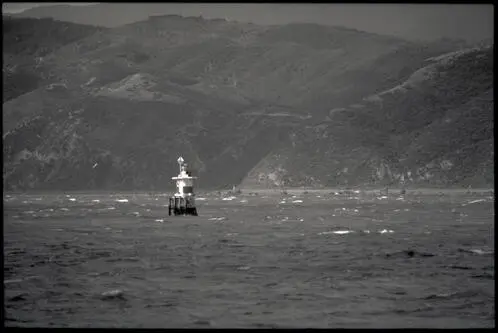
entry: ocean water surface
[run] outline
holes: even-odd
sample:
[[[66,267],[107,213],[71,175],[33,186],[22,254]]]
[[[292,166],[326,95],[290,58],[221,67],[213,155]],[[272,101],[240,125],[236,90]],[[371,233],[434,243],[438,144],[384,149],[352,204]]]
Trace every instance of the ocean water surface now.
[[[468,193],[386,195],[359,193],[343,194],[325,191],[287,195],[276,193],[245,194],[223,197],[217,194],[198,195],[198,217],[168,216],[166,193],[98,193],[4,194],[4,255],[5,325],[32,327],[210,328],[238,327],[243,328],[379,328],[406,327],[465,328],[494,326],[494,193]]]

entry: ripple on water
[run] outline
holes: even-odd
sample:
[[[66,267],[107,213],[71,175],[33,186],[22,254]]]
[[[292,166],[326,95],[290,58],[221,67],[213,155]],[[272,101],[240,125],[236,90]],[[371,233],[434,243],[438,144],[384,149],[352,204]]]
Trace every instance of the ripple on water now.
[[[235,200],[231,202],[209,199],[210,205],[204,208],[204,218],[166,218],[163,198],[158,202],[149,197],[147,206],[139,206],[141,197],[133,197],[137,204],[120,204],[115,201],[126,196],[76,196],[78,203],[70,203],[67,197],[57,197],[58,203],[18,196],[6,205],[4,228],[5,322],[10,326],[46,326],[50,320],[56,326],[169,326],[202,328],[225,327],[381,327],[398,325],[451,327],[494,326],[494,254],[488,226],[473,222],[473,216],[488,214],[489,225],[493,225],[493,214],[482,209],[483,202],[466,206],[466,223],[455,222],[455,214],[431,201],[389,200],[373,202],[351,201],[345,197],[323,198],[312,204],[313,196],[308,196],[298,205],[293,204],[291,198],[272,197],[273,204],[256,208]],[[21,223],[34,219],[28,214],[21,213],[32,210],[50,214],[42,223]],[[135,210],[141,212],[140,220],[133,216]],[[460,318],[458,322],[449,322],[447,318]],[[102,203],[89,202],[98,198]],[[145,217],[145,207],[151,211]],[[430,223],[424,220],[433,215]],[[281,200],[289,204],[277,205]],[[22,200],[32,201],[22,205]]]

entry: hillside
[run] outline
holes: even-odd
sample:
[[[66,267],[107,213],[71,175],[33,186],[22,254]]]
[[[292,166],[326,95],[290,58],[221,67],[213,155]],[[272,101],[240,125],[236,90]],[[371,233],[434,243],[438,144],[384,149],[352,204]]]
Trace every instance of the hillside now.
[[[477,42],[485,38],[493,38],[493,8],[491,4],[462,5],[434,4],[396,4],[388,5],[356,4],[352,6],[346,3],[331,3],[327,4],[305,3],[291,5],[284,3],[190,3],[186,2],[140,3],[111,3],[99,3],[83,6],[57,4],[35,7],[18,14],[11,14],[15,17],[50,18],[76,23],[112,28],[145,20],[150,16],[173,14],[185,16],[225,19],[241,22],[251,22],[258,25],[285,25],[296,21],[316,23],[322,25],[338,25],[378,34],[391,35],[414,41],[422,40],[431,41],[448,38]]]
[[[493,47],[484,47],[450,53],[427,59],[426,65],[413,73],[403,82],[387,90],[369,96],[343,108],[332,109],[326,121],[318,125],[292,133],[292,145],[270,155],[251,171],[243,182],[244,186],[327,186],[400,186],[404,185],[451,187],[456,186],[492,186],[494,179],[493,109]]]
[[[490,136],[488,119],[492,119],[492,49],[480,49],[451,56],[442,56],[462,47],[450,42],[420,44],[345,28],[303,24],[265,27],[228,21],[166,15],[112,29],[100,30],[64,45],[46,41],[53,49],[44,56],[44,66],[35,72],[46,79],[29,91],[3,104],[4,189],[171,189],[170,177],[176,173],[176,158],[181,154],[192,165],[203,188],[218,188],[240,183],[247,186],[362,185],[393,182],[402,170],[417,170],[439,157],[451,160],[455,167],[430,179],[415,178],[412,183],[450,184],[490,182],[489,150]],[[433,149],[433,141],[442,141],[438,133],[461,139],[461,131],[469,124],[482,136],[476,141],[461,140],[438,150]],[[463,149],[470,149],[480,156],[475,165],[459,167]],[[456,128],[441,122],[445,113],[455,118]],[[372,176],[372,170],[381,173],[383,167],[388,176]],[[467,112],[467,105],[478,111],[479,117]],[[422,159],[419,146],[431,153]],[[422,79],[428,71],[438,78]]]
[[[145,20],[151,15],[156,12],[162,12],[166,11],[179,12],[188,11],[189,6],[181,3],[157,4],[149,3],[145,6],[137,3],[121,3],[117,8],[115,4],[109,3],[101,3],[84,7],[60,4],[59,5],[34,7],[17,14],[10,15],[17,18],[52,18],[56,20],[65,21],[81,24],[113,28],[127,24],[140,21]],[[119,15],[115,15],[118,10]]]
[[[28,18],[16,19],[3,15],[3,103],[35,89],[46,78],[41,74],[44,72],[49,72],[51,68],[44,63],[44,57],[65,45],[70,44],[78,40],[91,35],[104,29],[91,26],[57,21],[49,18],[45,19],[38,19]]]

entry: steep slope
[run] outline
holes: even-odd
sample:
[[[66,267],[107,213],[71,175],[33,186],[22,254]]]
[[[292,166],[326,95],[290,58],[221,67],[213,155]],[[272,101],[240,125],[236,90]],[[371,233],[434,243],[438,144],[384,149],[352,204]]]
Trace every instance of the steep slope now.
[[[250,172],[242,184],[249,187],[262,186],[325,186],[390,185],[413,184],[427,186],[492,186],[494,180],[493,111],[493,48],[489,46],[454,52],[427,59],[427,65],[414,72],[402,83],[382,92],[372,95],[344,108],[336,108],[331,110],[327,121],[291,134],[290,147],[273,153]]]
[[[51,71],[51,67],[44,63],[44,57],[62,47],[102,30],[104,29],[91,26],[57,21],[50,19],[14,18],[3,15],[3,102],[5,102],[37,88],[45,78],[42,73]]]
[[[253,169],[247,180],[260,185],[253,176],[261,166],[265,172],[278,163],[272,162],[276,155],[281,159],[281,171],[271,179],[283,179],[288,187],[305,184],[326,185],[372,182],[369,163],[387,165],[384,160],[392,148],[384,143],[392,141],[392,129],[383,127],[387,120],[383,116],[384,110],[376,100],[383,98],[389,110],[397,110],[396,100],[377,95],[412,78],[413,73],[426,67],[426,59],[454,50],[456,45],[432,43],[424,45],[339,27],[325,27],[309,24],[264,27],[227,21],[170,15],[150,18],[146,21],[95,33],[59,48],[43,57],[45,66],[36,72],[47,78],[38,89],[3,104],[4,146],[4,189],[165,189],[171,187],[169,177],[175,173],[177,155],[183,154],[200,177],[200,186],[208,188],[236,185]],[[425,104],[429,89],[418,94],[403,94]],[[339,174],[333,170],[357,169],[365,170]],[[470,101],[464,98],[455,102],[455,107]],[[340,160],[332,170],[329,163]],[[373,101],[361,101],[370,95]]]

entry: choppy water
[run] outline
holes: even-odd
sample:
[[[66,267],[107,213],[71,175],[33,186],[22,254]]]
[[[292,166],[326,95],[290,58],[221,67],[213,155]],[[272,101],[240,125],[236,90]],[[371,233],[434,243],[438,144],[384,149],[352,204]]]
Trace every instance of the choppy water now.
[[[107,327],[346,327],[445,327],[494,327],[494,199],[493,194],[409,195],[405,197],[356,194],[352,196],[314,193],[285,197],[279,195],[239,196],[226,199],[207,195],[198,201],[199,217],[167,217],[167,196],[163,194],[4,194],[4,258],[5,322],[6,326]]]

